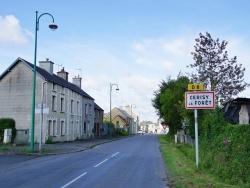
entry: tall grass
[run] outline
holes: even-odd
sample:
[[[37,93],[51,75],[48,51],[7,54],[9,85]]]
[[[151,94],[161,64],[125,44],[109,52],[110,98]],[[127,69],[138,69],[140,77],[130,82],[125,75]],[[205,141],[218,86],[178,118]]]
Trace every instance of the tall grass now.
[[[173,140],[168,137],[166,138],[161,134],[158,139],[159,139],[160,147],[162,154],[164,160],[167,167],[167,171],[168,171],[170,176],[169,181],[169,187],[186,188],[191,188],[198,187],[196,188],[205,187],[216,187],[220,188],[235,187],[244,187],[244,185],[232,185],[228,183],[224,182],[215,174],[211,173],[204,168],[200,169],[197,168],[195,162],[195,154],[194,148],[187,145],[176,144],[168,140]]]

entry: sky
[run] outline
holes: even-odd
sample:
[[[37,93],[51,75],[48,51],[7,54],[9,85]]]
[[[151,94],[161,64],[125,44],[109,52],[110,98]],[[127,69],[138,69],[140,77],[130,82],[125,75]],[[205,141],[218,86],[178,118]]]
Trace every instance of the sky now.
[[[194,51],[195,39],[199,37],[199,33],[209,32],[213,38],[228,41],[227,50],[230,58],[237,56],[237,62],[245,67],[245,81],[250,84],[250,1],[240,0],[119,0],[39,0],[35,1],[29,0],[0,0],[0,75],[19,57],[33,63],[34,59],[35,28],[36,14],[50,13],[58,27],[57,31],[51,31],[47,26],[53,21],[49,15],[43,15],[39,20],[39,30],[37,36],[37,66],[39,61],[45,61],[48,57],[54,64],[54,74],[63,68],[69,73],[69,81],[72,82],[72,78],[78,75],[82,77],[82,89],[94,98],[96,103],[107,113],[110,108],[110,83],[118,85],[120,91],[116,91],[116,85],[112,85],[112,108],[130,105],[141,120],[151,121],[156,123],[158,118],[151,101],[154,97],[154,92],[158,90],[160,82],[169,78],[176,79],[180,71],[183,75],[196,71],[185,66],[195,62],[190,53]],[[250,90],[249,88],[237,95],[241,97],[250,97]]]

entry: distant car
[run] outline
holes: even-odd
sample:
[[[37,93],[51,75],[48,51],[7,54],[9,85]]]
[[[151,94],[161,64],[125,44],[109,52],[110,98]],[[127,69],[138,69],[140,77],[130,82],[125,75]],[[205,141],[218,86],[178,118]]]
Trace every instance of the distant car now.
[[[143,132],[144,131],[140,130],[139,129],[138,134],[143,134]]]

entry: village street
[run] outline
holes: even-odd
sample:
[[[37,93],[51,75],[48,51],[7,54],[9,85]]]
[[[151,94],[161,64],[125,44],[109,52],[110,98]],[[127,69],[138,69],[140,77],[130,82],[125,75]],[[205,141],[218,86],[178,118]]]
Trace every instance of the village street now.
[[[36,157],[32,156],[30,159],[26,160],[15,161],[14,163],[8,162],[5,164],[1,163],[0,178],[0,187],[48,187],[64,187],[103,187],[101,188],[110,187],[160,187],[166,187],[167,181],[166,173],[159,148],[157,137],[158,135],[149,134],[147,135],[140,135],[126,138],[102,144],[90,149],[80,152],[65,154]]]

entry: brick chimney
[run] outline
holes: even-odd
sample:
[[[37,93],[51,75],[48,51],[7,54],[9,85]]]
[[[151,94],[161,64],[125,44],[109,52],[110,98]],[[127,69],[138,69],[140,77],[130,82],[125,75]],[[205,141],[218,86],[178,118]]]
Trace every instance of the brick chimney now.
[[[47,57],[46,61],[39,61],[39,67],[47,71],[48,72],[53,75],[53,64],[54,64],[51,60],[50,62],[48,58]]]
[[[79,78],[79,74],[78,77],[72,78],[72,80],[73,84],[74,84],[80,88],[81,88],[81,82],[82,78],[80,76]]]
[[[57,72],[57,75],[67,81],[68,81],[68,75],[69,73],[64,70],[64,66],[61,70],[62,71]]]

